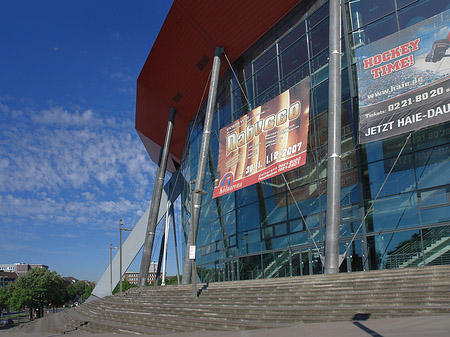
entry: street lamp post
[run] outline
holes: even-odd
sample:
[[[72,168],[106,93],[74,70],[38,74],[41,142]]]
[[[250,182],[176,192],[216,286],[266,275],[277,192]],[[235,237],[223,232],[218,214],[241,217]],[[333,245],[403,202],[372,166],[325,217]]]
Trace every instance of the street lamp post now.
[[[112,252],[113,248],[115,250],[119,248],[117,247],[112,247],[112,243],[110,243],[110,280],[111,296],[113,291],[112,285],[113,281],[112,283]]]
[[[122,231],[132,231],[132,229],[126,228],[122,228],[123,225],[122,218],[120,218],[119,223],[120,241],[120,251],[119,249],[120,255],[120,295],[122,292]]]

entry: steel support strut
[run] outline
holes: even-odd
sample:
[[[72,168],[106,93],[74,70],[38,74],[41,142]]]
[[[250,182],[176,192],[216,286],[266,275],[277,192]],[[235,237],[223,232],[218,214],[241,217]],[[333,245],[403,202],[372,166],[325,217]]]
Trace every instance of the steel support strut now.
[[[202,198],[205,176],[208,152],[208,148],[210,141],[210,135],[212,127],[213,115],[216,100],[221,61],[221,56],[224,48],[216,47],[212,70],[211,79],[205,117],[202,139],[198,162],[197,174],[194,189],[191,194],[192,196],[191,201],[192,205],[191,210],[191,221],[189,231],[186,256],[183,271],[182,284],[189,284],[192,279],[192,283],[196,282],[195,259],[189,259],[189,252],[190,246],[195,246],[197,230],[199,220]]]
[[[339,240],[341,213],[340,197],[341,187],[341,50],[340,46],[341,22],[341,0],[329,0],[329,18],[330,22],[329,29],[329,97],[328,120],[328,151],[327,174],[327,203],[326,226],[325,265],[325,274],[333,274],[339,272]]]
[[[147,227],[147,231],[145,240],[140,269],[139,280],[139,287],[145,286],[147,281],[148,276],[155,233],[163,188],[167,162],[169,155],[169,151],[173,128],[176,112],[174,108],[171,108],[169,118],[164,145],[160,156],[156,178],[153,192],[150,210]]]

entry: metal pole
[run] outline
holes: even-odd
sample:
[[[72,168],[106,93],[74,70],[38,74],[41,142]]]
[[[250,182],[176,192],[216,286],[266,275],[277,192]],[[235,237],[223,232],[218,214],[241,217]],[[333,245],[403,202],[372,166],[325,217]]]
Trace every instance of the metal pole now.
[[[122,217],[119,221],[119,225],[120,239],[120,272],[119,276],[120,284],[120,290],[119,294],[123,293],[122,292],[122,228],[121,226],[123,225],[122,221]]]
[[[120,295],[122,292],[122,274],[123,276],[122,269],[122,231],[132,231],[131,229],[127,228],[122,228],[123,224],[122,219],[122,217],[119,221],[120,242],[120,273],[119,277],[120,289]]]
[[[166,135],[159,162],[152,198],[149,217],[147,227],[146,239],[144,245],[140,269],[139,280],[139,287],[145,286],[149,271],[150,264],[157,221],[164,181],[165,174],[169,152],[170,145],[176,112],[174,108],[171,108],[167,128]]]
[[[191,283],[192,269],[192,264],[191,253],[190,251],[194,241],[193,238],[194,236],[193,231],[194,227],[192,226],[193,222],[192,220],[193,214],[193,188],[192,186],[195,181],[189,181],[190,201],[190,222],[186,248],[185,260],[183,268],[182,284],[187,284]]]
[[[167,253],[169,234],[170,219],[169,215],[170,201],[168,201],[167,204],[166,216],[165,223],[165,229],[164,227],[165,234],[164,247],[162,263],[163,263],[162,270],[162,281],[161,285],[164,286],[165,284],[166,273]]]
[[[175,218],[174,211],[174,206],[175,205],[171,204],[170,212],[172,220],[173,231],[174,235],[174,243],[175,255],[177,271],[177,280],[178,286],[180,283],[179,262],[178,259],[177,243],[176,234]]]
[[[339,240],[341,213],[340,201],[341,179],[341,50],[340,46],[341,20],[341,0],[329,0],[329,18],[330,22],[329,29],[329,89],[328,144],[327,181],[327,207],[326,230],[325,274],[333,274],[339,272]]]
[[[110,243],[110,284],[111,294],[112,296],[112,290],[113,292],[112,285],[112,243]]]
[[[195,187],[191,201],[193,204],[191,218],[192,236],[190,229],[191,240],[187,239],[192,243],[192,247],[196,245],[196,237],[201,207],[202,195],[205,193],[203,189],[204,184],[209,144],[213,118],[214,107],[216,103],[216,99],[221,62],[221,56],[224,48],[216,47],[212,70],[210,86],[205,115],[205,119],[203,131],[201,147],[199,155]],[[192,272],[192,282],[194,287],[194,278],[196,283],[195,258],[191,260],[187,260],[191,266]],[[183,282],[186,274],[183,274]]]

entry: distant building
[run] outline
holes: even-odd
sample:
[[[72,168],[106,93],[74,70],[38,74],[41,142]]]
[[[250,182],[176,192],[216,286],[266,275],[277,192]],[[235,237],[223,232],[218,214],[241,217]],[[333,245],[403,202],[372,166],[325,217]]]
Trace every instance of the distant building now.
[[[63,277],[63,280],[68,284],[74,284],[79,281],[77,280],[79,279],[77,279],[73,277],[69,276],[70,277]]]
[[[0,264],[0,273],[1,271],[8,272],[14,272],[18,274],[19,275],[25,274],[30,270],[36,268],[42,268],[49,269],[49,267],[45,265],[41,264],[33,264],[19,263],[16,263],[12,264]]]
[[[135,272],[131,271],[129,272],[125,272],[124,275],[124,279],[130,283],[133,284],[138,284],[139,274],[139,272]],[[147,282],[150,283],[154,281],[155,279],[158,264],[156,262],[152,262],[149,269],[149,273],[147,278]]]
[[[15,281],[19,276],[16,272],[12,271],[0,271],[0,287],[6,289],[8,285],[9,284]]]

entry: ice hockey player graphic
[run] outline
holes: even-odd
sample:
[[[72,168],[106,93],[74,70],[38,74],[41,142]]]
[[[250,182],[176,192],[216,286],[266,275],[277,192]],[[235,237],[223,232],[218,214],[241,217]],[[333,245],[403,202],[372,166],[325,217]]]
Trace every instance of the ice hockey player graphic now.
[[[431,62],[435,63],[439,61],[444,57],[450,57],[450,55],[446,55],[446,51],[450,46],[450,31],[447,37],[447,38],[434,41],[430,52],[427,55],[425,59],[426,62]]]

